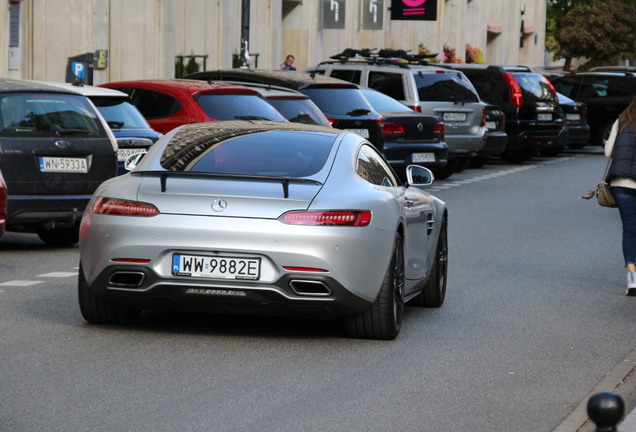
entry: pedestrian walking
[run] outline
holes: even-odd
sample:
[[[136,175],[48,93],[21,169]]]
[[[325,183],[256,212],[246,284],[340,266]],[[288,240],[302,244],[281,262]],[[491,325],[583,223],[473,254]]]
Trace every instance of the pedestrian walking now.
[[[612,193],[616,201],[622,222],[622,247],[627,275],[627,283],[626,296],[636,296],[636,95],[629,105],[619,116],[613,125],[604,150],[606,156],[612,158],[606,181],[610,184]]]
[[[289,54],[288,56],[287,54],[285,61],[280,65],[280,69],[283,70],[288,70],[295,71],[296,69],[293,65],[295,58],[293,55]]]

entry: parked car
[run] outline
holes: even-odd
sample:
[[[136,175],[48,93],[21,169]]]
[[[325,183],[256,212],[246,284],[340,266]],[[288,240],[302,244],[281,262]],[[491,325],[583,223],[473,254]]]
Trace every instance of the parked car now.
[[[508,140],[503,156],[507,160],[513,162],[521,162],[529,159],[539,152],[553,152],[562,146],[566,132],[564,115],[558,103],[556,92],[547,78],[528,67],[478,64],[445,64],[442,66],[462,71],[473,84],[482,100],[501,107],[505,115],[506,129]]]
[[[130,103],[128,94],[112,89],[94,86],[71,83],[49,82],[38,81],[46,84],[61,87],[81,94],[91,100],[105,120],[116,138],[118,145],[118,175],[125,174],[124,163],[131,154],[145,153],[152,144],[157,141],[162,134],[153,130],[138,109]]]
[[[426,60],[418,61],[398,50],[380,51],[377,55],[371,54],[366,50],[345,50],[332,61],[326,61],[305,70],[306,72],[338,78],[377,90],[403,103],[417,112],[440,117],[445,124],[445,137],[449,150],[447,166],[434,171],[437,178],[446,178],[456,171],[460,171],[467,167],[472,159],[485,144],[485,108],[473,86],[462,72],[427,65]],[[357,51],[362,51],[367,56],[359,57]]]
[[[490,104],[485,104],[486,108],[486,119],[485,123],[486,133],[486,142],[481,150],[478,151],[477,155],[471,162],[470,166],[476,168],[481,167],[490,161],[493,156],[501,155],[505,150],[507,143],[508,137],[505,130],[505,115],[501,107]]]
[[[566,145],[571,148],[578,149],[587,145],[590,140],[590,127],[587,120],[587,107],[585,103],[575,101],[560,93],[557,93],[560,105],[565,114],[567,125],[567,134]]]
[[[231,84],[241,85],[258,91],[265,100],[269,103],[289,121],[294,122],[327,126],[332,125],[315,103],[307,96],[300,92],[286,87],[276,86],[270,84],[254,83],[245,83],[234,81],[222,81]]]
[[[327,118],[333,127],[357,133],[367,139],[381,151],[383,147],[383,137],[381,129],[382,117],[373,108],[360,92],[359,86],[345,81],[293,71],[277,71],[253,69],[223,69],[199,72],[187,75],[183,78],[211,81],[234,81],[250,83],[262,83],[284,87],[296,90],[308,96],[319,108]]]
[[[0,240],[4,235],[6,230],[7,208],[7,191],[6,184],[3,177],[0,171]]]
[[[445,203],[419,188],[433,182],[432,172],[421,166],[407,166],[408,185],[402,185],[382,155],[360,135],[331,128],[287,122],[233,121],[181,126],[160,139],[129,174],[104,182],[96,192],[82,220],[78,288],[80,310],[87,322],[103,324],[130,324],[137,320],[142,310],[172,308],[213,312],[256,313],[307,317],[344,318],[347,333],[352,337],[392,339],[399,334],[406,300],[421,306],[440,307],[445,299],[447,272],[447,211]]]
[[[142,114],[154,130],[164,134],[177,127],[186,124],[212,121],[216,120],[253,119],[280,121],[286,121],[284,117],[262,98],[257,91],[241,86],[222,83],[211,83],[194,80],[180,79],[158,79],[154,80],[121,81],[102,84],[102,87],[113,88],[128,94],[131,98],[131,102]]]
[[[117,174],[117,144],[115,138],[103,118],[87,98],[75,92],[27,80],[0,79],[0,168],[7,186],[7,212],[6,229],[10,231],[35,232],[45,243],[55,246],[73,245],[78,239],[79,220],[90,197],[99,184]]]
[[[376,111],[383,116],[382,130],[384,141],[383,153],[385,157],[400,177],[404,179],[405,168],[412,163],[433,169],[446,167],[448,153],[448,147],[444,139],[444,124],[439,117],[417,113],[400,102],[378,91],[363,87],[362,93]]]
[[[609,134],[612,125],[619,115],[629,104],[636,93],[636,75],[630,72],[579,72],[552,79],[553,84],[557,91],[576,101],[585,103],[587,107],[587,118],[590,128],[592,142],[597,145],[603,145]]]

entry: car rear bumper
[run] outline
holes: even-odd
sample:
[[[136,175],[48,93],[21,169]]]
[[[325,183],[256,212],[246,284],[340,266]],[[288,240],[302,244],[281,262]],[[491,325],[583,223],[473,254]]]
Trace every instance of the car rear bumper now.
[[[590,129],[589,125],[576,125],[568,124],[568,133],[567,144],[585,144],[589,143],[590,139]]]
[[[11,230],[12,226],[39,225],[50,222],[61,222],[74,223],[79,221],[87,204],[91,197],[90,195],[71,196],[59,195],[43,196],[21,195],[9,195],[7,199],[7,229]]]
[[[485,144],[486,138],[485,129],[481,128],[482,132],[477,135],[446,134],[445,137],[449,150],[449,155],[470,154],[475,154],[482,149]]]
[[[537,129],[525,130],[514,135],[508,134],[508,141],[506,147],[506,151],[510,151],[532,149],[547,149],[556,146],[563,139],[563,135],[567,132],[565,128],[553,129]]]
[[[486,134],[486,142],[482,148],[478,153],[479,156],[484,156],[497,155],[503,153],[506,147],[508,137],[506,133],[502,131],[499,132],[495,131],[491,131]]]
[[[402,142],[384,142],[384,153],[385,157],[391,166],[398,172],[402,170],[407,166],[413,164],[419,165],[431,168],[434,167],[441,167],[446,165],[449,151],[446,142],[423,144],[418,142],[414,143]],[[433,160],[421,161],[414,161],[414,153],[426,154]]]
[[[288,316],[315,318],[333,318],[362,311],[371,306],[371,302],[355,295],[346,289],[332,277],[322,275],[293,273],[284,274],[276,281],[260,284],[229,280],[215,281],[190,278],[167,278],[159,276],[146,266],[114,265],[105,268],[88,287],[94,295],[107,300],[144,310],[182,310],[202,312]]]

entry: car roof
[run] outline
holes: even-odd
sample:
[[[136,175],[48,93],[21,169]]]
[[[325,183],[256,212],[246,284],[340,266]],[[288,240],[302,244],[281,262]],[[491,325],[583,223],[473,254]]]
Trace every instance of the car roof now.
[[[594,67],[588,70],[591,72],[636,72],[636,66],[597,66],[599,67]]]
[[[141,89],[162,91],[168,93],[176,93],[193,95],[201,92],[210,93],[232,93],[259,94],[254,90],[241,85],[223,83],[221,82],[211,82],[189,79],[144,79],[142,80],[136,80],[113,82],[100,85],[105,87],[128,88],[137,88]]]
[[[129,99],[129,97],[126,93],[113,89],[102,87],[64,82],[42,81],[37,80],[35,81],[50,86],[57,87],[76,92],[88,97],[108,97]]]
[[[617,72],[597,71],[586,71],[582,72],[573,72],[568,74],[561,77],[557,77],[554,79],[560,78],[564,78],[570,76],[597,76],[618,77],[629,77],[631,78],[636,77],[636,74],[629,72],[623,72],[615,71]]]
[[[524,72],[537,73],[531,68],[527,66],[521,65],[504,65],[482,64],[468,63],[470,64],[456,63],[445,63],[440,65],[442,67],[455,69],[462,70],[498,70],[502,72]]]
[[[38,81],[14,79],[4,78],[0,78],[0,91],[41,91],[74,94],[78,93],[56,86],[49,85]]]
[[[221,81],[216,81],[212,80],[212,82],[221,82],[229,84],[244,86],[257,91],[265,98],[271,97],[282,98],[287,97],[297,99],[309,99],[308,96],[296,90],[286,87],[279,86],[266,83],[257,83],[225,80]]]
[[[257,69],[221,69],[195,73],[187,75],[186,78],[204,80],[206,79],[255,82],[266,83],[296,90],[309,87],[317,87],[333,85],[337,85],[346,88],[359,88],[357,84],[335,78],[305,72]]]

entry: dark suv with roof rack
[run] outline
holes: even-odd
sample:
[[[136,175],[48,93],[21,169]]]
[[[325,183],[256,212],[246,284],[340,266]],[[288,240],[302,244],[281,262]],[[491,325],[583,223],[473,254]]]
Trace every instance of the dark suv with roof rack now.
[[[502,157],[513,162],[521,162],[530,158],[539,152],[552,155],[558,154],[565,147],[567,138],[564,115],[560,107],[556,93],[552,85],[544,76],[525,66],[510,66],[475,64],[443,64],[442,66],[462,71],[474,85],[482,100],[491,104],[499,106],[504,111],[506,130],[509,139]]]
[[[594,144],[603,145],[608,136],[612,125],[619,115],[629,104],[632,99],[636,94],[636,74],[629,72],[577,72],[552,79],[553,84],[557,91],[576,101],[582,102],[587,105],[587,120],[589,124],[591,136]]]
[[[304,71],[334,77],[375,89],[401,102],[416,111],[424,114],[438,116],[444,123],[446,140],[448,147],[448,164],[443,168],[433,169],[437,178],[446,178],[453,173],[465,169],[486,143],[485,108],[473,86],[463,73],[428,65],[424,57],[407,55],[403,50],[380,50],[376,55],[369,50],[347,50],[332,57],[334,61],[325,61]]]

